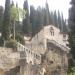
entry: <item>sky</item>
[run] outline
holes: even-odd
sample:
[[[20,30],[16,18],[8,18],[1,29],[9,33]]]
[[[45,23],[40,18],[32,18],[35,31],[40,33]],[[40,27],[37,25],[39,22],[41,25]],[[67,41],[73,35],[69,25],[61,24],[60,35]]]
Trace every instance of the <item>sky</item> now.
[[[70,7],[70,0],[47,0],[47,1],[49,5],[50,10],[54,11],[54,10],[58,11],[58,10],[62,13],[63,13],[64,18],[67,19],[68,19],[68,11]],[[44,7],[46,2],[46,0],[28,0],[29,5],[34,5],[35,9],[36,8],[40,5],[42,7]],[[16,4],[17,1],[19,7],[22,8],[23,6],[23,4],[24,0],[13,0]],[[5,0],[0,0],[0,5],[5,6]],[[11,0],[11,1],[12,1],[12,0]]]

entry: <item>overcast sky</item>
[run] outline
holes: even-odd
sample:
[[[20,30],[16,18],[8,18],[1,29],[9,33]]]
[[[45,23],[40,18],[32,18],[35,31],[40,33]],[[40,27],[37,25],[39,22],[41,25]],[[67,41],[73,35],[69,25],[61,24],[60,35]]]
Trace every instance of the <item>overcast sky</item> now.
[[[58,10],[63,13],[64,18],[66,18],[67,20],[68,16],[68,11],[70,6],[69,2],[70,4],[70,0],[47,0],[49,5],[50,10],[55,11],[53,10],[57,10],[58,12]],[[34,5],[36,9],[40,4],[41,8],[43,6],[45,6],[45,4],[46,0],[28,0],[29,4],[30,5]],[[20,8],[21,7],[22,8],[24,0],[13,0],[15,3],[17,2]],[[0,0],[0,5],[4,6],[5,4],[4,5],[5,1],[6,0]],[[11,0],[11,1],[12,1],[12,0]]]

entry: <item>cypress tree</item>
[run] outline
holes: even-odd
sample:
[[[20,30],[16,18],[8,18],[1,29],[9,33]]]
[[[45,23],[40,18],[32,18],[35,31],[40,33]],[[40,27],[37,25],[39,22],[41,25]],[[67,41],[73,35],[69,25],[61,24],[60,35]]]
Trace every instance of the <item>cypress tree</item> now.
[[[64,20],[63,23],[63,32],[67,33],[68,31],[67,25],[66,24],[66,20]]]
[[[44,18],[43,9],[45,8],[41,8],[41,13],[40,11],[41,16],[40,14],[41,18],[41,24],[42,26],[41,27],[45,26],[44,25]]]
[[[69,26],[70,30],[69,35],[69,45],[71,49],[71,52],[73,56],[73,59],[75,59],[75,0],[71,0],[71,4],[72,6],[69,11]]]
[[[62,27],[61,24],[62,26],[61,17],[60,12],[58,10],[58,27],[60,30],[61,31],[62,31]]]
[[[34,36],[37,32],[39,32],[41,28],[42,30],[43,25],[45,25],[44,20],[45,22],[44,18],[45,20],[44,14],[45,16],[44,11],[44,9],[39,6],[35,11],[35,8],[32,6],[30,6],[30,22],[32,26],[32,32]]]
[[[66,21],[63,17],[63,13],[61,19],[61,31],[65,33],[67,33],[67,28]]]
[[[54,13],[54,23],[56,27],[58,27],[58,23],[57,14],[55,10]]]
[[[55,25],[54,24],[54,14],[51,10],[51,24]]]
[[[52,15],[50,11],[49,18],[49,24],[53,24]]]
[[[46,2],[46,8],[45,15],[46,13],[45,18],[46,25],[49,25],[49,14],[50,16],[49,7],[47,1]]]
[[[36,16],[36,22],[37,20],[36,24],[36,28],[37,32],[39,32],[43,25],[43,15],[41,7],[38,7],[36,11],[37,15]]]
[[[30,22],[32,26],[32,36],[34,36],[36,32],[36,14],[37,16],[35,8],[32,6],[30,6]]]
[[[10,0],[6,0],[5,4],[5,8],[3,21],[2,30],[2,36],[4,40],[8,40],[10,36]]]
[[[44,8],[42,9],[43,21],[43,22],[44,27],[47,23],[46,22],[46,9]]]
[[[24,7],[23,5],[24,9],[25,11],[26,9],[26,15],[24,19],[23,20],[23,33],[27,35],[29,35],[31,31],[31,27],[30,22],[29,12],[28,1],[26,1],[28,0],[24,1]]]
[[[0,33],[2,30],[2,26],[3,22],[2,24],[3,20],[3,15],[4,13],[3,12],[4,10],[2,6],[0,6]]]

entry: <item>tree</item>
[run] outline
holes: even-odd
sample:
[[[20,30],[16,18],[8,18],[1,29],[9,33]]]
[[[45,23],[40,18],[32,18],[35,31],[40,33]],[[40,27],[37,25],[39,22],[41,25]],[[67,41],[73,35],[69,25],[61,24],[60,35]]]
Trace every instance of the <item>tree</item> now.
[[[12,27],[10,28],[14,31],[10,31],[13,32],[13,38],[15,41],[15,22],[18,21],[19,21],[19,16],[18,7],[16,7],[14,6],[14,2],[12,2],[11,7],[11,23]]]
[[[45,25],[44,20],[45,19],[44,14],[44,8],[43,10],[40,6],[35,10],[36,9],[32,6],[30,6],[30,22],[32,25],[32,34],[33,36],[37,33],[42,29],[43,25]]]
[[[59,11],[58,12],[58,27],[60,30],[61,31],[62,30],[62,26],[61,15]]]
[[[43,20],[43,26],[47,25],[46,24],[46,9],[44,8],[42,8],[42,12]]]
[[[69,45],[71,49],[71,52],[73,56],[73,59],[75,59],[75,0],[71,0],[71,4],[72,6],[69,11],[69,26],[70,30],[69,35]]]
[[[43,25],[43,17],[44,19],[43,15],[42,8],[39,6],[36,11],[36,33],[40,31],[42,29]]]
[[[4,10],[2,6],[0,6],[0,33],[2,30],[2,24],[3,20]]]
[[[36,11],[34,7],[32,6],[30,6],[30,22],[32,26],[31,25],[32,29],[32,36],[36,35],[35,34],[36,28]]]
[[[53,24],[52,16],[52,12],[50,12],[49,17],[49,23],[50,25]]]
[[[4,40],[8,40],[10,37],[10,0],[6,0],[5,4],[5,8],[3,21],[2,30],[2,36]]]
[[[68,33],[68,26],[66,22],[66,19],[64,19],[63,26],[63,32]]]
[[[57,28],[58,26],[58,20],[56,11],[54,11],[54,23]]]
[[[54,24],[54,14],[51,10],[50,16],[51,14],[51,24],[55,25]]]
[[[46,8],[45,15],[46,13],[45,18],[46,25],[49,25],[49,14],[50,16],[49,7],[47,1],[46,2]]]
[[[24,7],[23,5],[24,8],[22,9],[26,10],[26,15],[24,19],[23,20],[23,33],[27,35],[30,35],[31,31],[31,27],[30,22],[29,12],[28,1],[26,1],[28,0],[24,1]]]
[[[16,3],[16,7],[14,6],[14,2],[12,2],[11,7],[11,23],[12,27],[10,28],[14,31],[12,31],[13,33],[13,37],[15,41],[15,33],[16,35],[15,26],[18,21],[19,23],[19,18],[22,18],[20,19],[24,18],[26,13],[25,10],[20,9]]]
[[[69,32],[68,31],[67,28],[66,21],[63,17],[63,13],[62,15],[61,20],[61,31],[65,33]]]

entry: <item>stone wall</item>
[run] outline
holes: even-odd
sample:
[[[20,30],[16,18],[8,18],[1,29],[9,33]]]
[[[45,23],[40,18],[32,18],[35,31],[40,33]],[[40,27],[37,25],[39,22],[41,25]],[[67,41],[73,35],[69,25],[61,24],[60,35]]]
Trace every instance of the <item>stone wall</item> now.
[[[19,60],[17,58],[18,55],[19,56],[17,52],[15,54],[11,48],[0,47],[0,68],[4,70],[5,71],[11,70],[9,69],[16,67],[14,66],[18,65]],[[19,58],[20,57],[18,57],[18,58]]]
[[[63,51],[58,47],[57,47],[54,45],[48,43],[47,48],[48,48],[47,51],[46,51],[44,56],[45,56],[43,60],[43,63],[42,63],[46,70],[46,74],[44,75],[66,75],[68,68],[68,60],[67,53],[66,53]],[[47,66],[44,66],[45,65]]]
[[[50,25],[45,27],[44,28],[44,35],[45,39],[54,40],[60,44],[66,47],[67,47],[66,44],[68,44],[67,38],[68,40],[68,35],[65,33],[61,33],[59,29],[56,27],[52,25]],[[54,31],[54,35],[51,35],[50,28],[52,27]],[[65,35],[65,37],[64,39],[63,35]],[[65,41],[64,40],[65,38]]]
[[[47,39],[52,40],[53,40],[59,44],[60,45],[68,49],[68,53],[70,49],[67,45],[68,43],[67,38],[68,40],[68,35],[65,33],[61,33],[59,29],[56,27],[52,25],[47,25],[49,26],[46,26],[38,33],[34,36],[30,42],[30,48],[34,51],[38,53],[44,54],[47,48]],[[54,30],[54,35],[51,35],[50,28],[51,26]],[[64,36],[65,34],[65,38]]]

